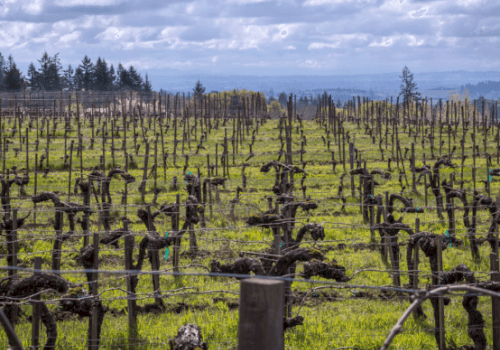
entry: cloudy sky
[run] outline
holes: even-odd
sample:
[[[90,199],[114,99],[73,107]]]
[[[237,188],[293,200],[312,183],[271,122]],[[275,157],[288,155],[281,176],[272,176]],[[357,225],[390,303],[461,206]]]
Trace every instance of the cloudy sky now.
[[[492,0],[194,0],[0,0],[0,51],[6,58],[10,53],[25,73],[30,61],[36,62],[45,50],[51,55],[59,52],[63,65],[78,64],[86,53],[95,61],[99,56],[116,65],[121,62],[152,74],[164,74],[170,69],[222,74],[253,75],[303,75],[356,74],[398,72],[406,63],[413,72],[428,72],[457,70],[478,71],[500,70],[500,1]]]

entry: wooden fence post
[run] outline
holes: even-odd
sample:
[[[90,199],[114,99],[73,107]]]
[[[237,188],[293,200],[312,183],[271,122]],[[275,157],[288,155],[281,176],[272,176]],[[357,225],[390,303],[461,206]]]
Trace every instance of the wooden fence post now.
[[[173,261],[173,268],[174,274],[178,274],[179,272],[178,268],[179,260],[178,262],[179,258],[180,242],[181,244],[180,238],[176,238],[174,242]],[[178,194],[176,195],[175,214],[174,213],[175,218],[173,230],[176,234],[179,228],[180,210],[180,195]]]
[[[500,350],[500,298],[492,298],[492,315],[493,323],[492,321],[493,335],[493,350]],[[499,265],[498,255],[492,252],[490,255],[490,260],[491,282],[500,282]]]
[[[98,328],[99,320],[98,293],[98,279],[99,259],[98,261],[99,253],[99,232],[94,232],[93,241],[93,268],[92,289],[93,304],[91,320],[91,328],[90,341],[91,349],[99,349]]]
[[[37,350],[39,347],[39,339],[40,317],[40,306],[38,302],[40,299],[40,295],[36,295],[38,296],[33,297],[32,312],[32,333],[31,350]],[[34,270],[41,270],[42,264],[42,257],[34,257]],[[40,272],[35,271],[33,275],[40,275]]]
[[[238,335],[238,350],[284,350],[284,324],[283,319],[285,294],[283,281],[251,278],[243,280],[241,282]]]
[[[137,322],[136,299],[135,291],[132,287],[132,275],[129,273],[126,280],[127,284],[127,307],[128,315],[129,343],[128,350],[134,350],[135,348],[134,342],[136,341],[138,333],[137,328]],[[128,220],[124,219],[123,224],[125,235],[124,239],[125,241],[125,269],[128,271],[132,270],[133,266],[132,260],[133,256],[134,240],[134,236],[130,234],[128,227]]]
[[[146,141],[145,146],[145,150],[143,174],[143,178],[141,184],[141,200],[143,204],[145,201],[146,184],[147,180],[147,172],[149,153],[149,142]]]
[[[12,213],[12,228],[10,234],[8,234],[8,244],[10,249],[8,249],[8,259],[9,265],[12,269],[8,269],[8,276],[13,276],[18,273],[15,269],[17,266],[17,216],[18,210],[13,208]]]
[[[23,350],[22,345],[18,338],[12,325],[7,317],[3,311],[4,310],[0,308],[0,322],[4,328],[5,331],[9,340],[9,343],[11,343],[13,347],[13,350]]]
[[[445,339],[444,316],[444,301],[443,296],[438,296],[438,320],[439,340],[438,344],[439,346],[439,350],[446,350],[445,343]],[[437,283],[439,286],[443,268],[442,267],[442,236],[438,235],[437,238],[437,256],[438,268],[437,275],[438,273],[437,279]]]

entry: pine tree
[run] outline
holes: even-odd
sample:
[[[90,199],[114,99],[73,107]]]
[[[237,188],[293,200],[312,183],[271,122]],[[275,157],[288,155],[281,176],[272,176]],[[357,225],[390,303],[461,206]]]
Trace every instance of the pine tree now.
[[[281,104],[282,108],[286,108],[288,100],[285,92],[283,92],[279,94],[278,98],[278,102]]]
[[[201,99],[206,89],[201,83],[199,79],[193,89],[194,98],[198,99],[199,100]]]
[[[82,90],[84,87],[84,75],[83,71],[81,67],[77,67],[74,74],[73,79],[73,85],[75,90],[78,91]]]
[[[5,60],[2,54],[0,52],[0,91],[4,91],[6,87],[5,86],[5,70],[6,72]]]
[[[22,89],[24,85],[24,78],[21,73],[17,67],[16,63],[15,63],[12,55],[9,55],[8,60],[8,67],[5,73],[5,80],[6,90],[11,91],[17,91]]]
[[[135,69],[133,66],[129,66],[128,73],[130,81],[130,89],[135,90],[133,91],[138,91],[142,90],[143,85],[143,81],[141,76],[140,75]]]
[[[130,82],[128,81],[130,81],[127,70],[125,70],[123,66],[120,62],[117,69],[117,75],[116,84],[118,88],[118,89],[122,90],[129,86]]]
[[[67,88],[72,91],[75,90],[74,77],[74,73],[75,73],[71,65],[72,64],[69,64],[67,69],[63,71],[64,75],[64,81],[63,85]]]
[[[413,80],[413,75],[410,71],[406,64],[403,69],[402,74],[400,77],[402,79],[402,83],[400,86],[400,92],[399,96],[403,96],[404,103],[409,100],[412,99],[417,102],[420,99],[421,95],[418,91],[417,84]]]
[[[115,90],[115,84],[116,76],[115,71],[112,63],[108,71],[109,83],[109,91],[111,91]]]
[[[151,92],[152,90],[152,85],[150,81],[149,82],[148,74],[146,73],[143,89],[146,92]]]
[[[107,65],[106,61],[98,57],[98,59],[93,70],[93,81],[94,89],[100,91],[105,91],[109,90],[109,86],[111,82],[109,78],[109,74]]]
[[[31,62],[28,68],[27,76],[29,77],[29,84],[32,90],[36,90],[40,89],[40,76],[39,78],[40,73],[37,70],[33,63]]]
[[[42,57],[38,62],[40,63],[40,67],[38,70],[38,74],[35,81],[36,89],[42,89],[50,91],[57,90],[61,90],[61,78],[59,72],[61,69],[60,59],[58,57],[58,53],[51,58],[46,51],[45,51]]]
[[[82,75],[82,88],[86,90],[86,91],[94,89],[94,84],[93,80],[94,74],[93,75],[94,66],[90,59],[86,54],[79,67],[80,69],[81,67]]]

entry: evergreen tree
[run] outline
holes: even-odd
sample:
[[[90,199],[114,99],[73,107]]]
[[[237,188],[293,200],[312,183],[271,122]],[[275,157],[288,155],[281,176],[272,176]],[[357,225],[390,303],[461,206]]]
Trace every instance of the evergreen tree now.
[[[143,89],[146,92],[151,92],[152,90],[152,85],[150,81],[149,82],[148,74],[146,73]]]
[[[129,66],[128,73],[130,81],[130,89],[137,91],[138,91],[142,90],[143,86],[143,82],[142,78],[138,72],[137,72],[133,66]]]
[[[108,69],[107,64],[105,60],[99,57],[96,63],[93,71],[94,75],[93,80],[94,90],[103,91],[108,91],[110,86],[111,82]]]
[[[8,67],[5,73],[5,80],[6,90],[11,91],[17,91],[22,89],[24,85],[24,78],[18,68],[12,56],[13,55],[9,55],[8,60]]]
[[[116,76],[115,71],[112,63],[111,65],[108,72],[109,82],[109,91],[111,91],[115,90],[115,84]]]
[[[5,60],[2,54],[0,52],[0,91],[4,91],[6,87],[5,86],[5,70],[6,72]]]
[[[75,90],[74,77],[74,73],[75,73],[71,65],[72,64],[69,64],[67,69],[63,71],[64,75],[64,86],[70,90]]]
[[[81,69],[82,73],[82,88],[86,90],[86,91],[91,90],[94,88],[94,81],[93,83],[94,73],[93,75],[94,66],[90,59],[86,54],[82,62],[79,67]]]
[[[50,91],[57,90],[61,90],[61,78],[59,72],[61,69],[60,59],[58,57],[58,53],[51,58],[46,51],[45,51],[42,57],[38,62],[40,63],[40,67],[38,70],[38,74],[36,78],[35,84],[37,89],[42,89]]]
[[[288,100],[285,92],[283,92],[279,94],[278,98],[278,102],[281,104],[282,108],[286,108]]]
[[[418,92],[417,84],[413,80],[413,75],[407,66],[405,66],[400,77],[402,79],[402,83],[400,86],[400,92],[399,96],[403,96],[404,103],[405,102],[411,99],[417,102],[421,96],[420,92]]]
[[[116,84],[120,90],[126,89],[130,89],[131,81],[127,70],[123,67],[121,63],[119,63],[117,73],[117,84]]]
[[[193,89],[194,98],[198,99],[199,100],[201,99],[206,89],[201,83],[200,80],[198,80]]]
[[[84,75],[83,71],[81,67],[77,67],[74,74],[73,79],[73,85],[75,90],[79,91],[83,89],[84,87]]]
[[[29,84],[32,90],[36,90],[40,89],[40,74],[37,70],[33,63],[31,62],[28,68],[27,76],[29,77]]]

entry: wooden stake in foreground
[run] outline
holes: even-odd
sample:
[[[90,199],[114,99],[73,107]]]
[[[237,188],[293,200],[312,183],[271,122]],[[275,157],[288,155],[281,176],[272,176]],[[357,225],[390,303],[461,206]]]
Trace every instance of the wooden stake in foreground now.
[[[284,307],[284,281],[250,278],[241,281],[240,303],[238,333],[238,350],[284,350],[284,325],[283,321]]]

